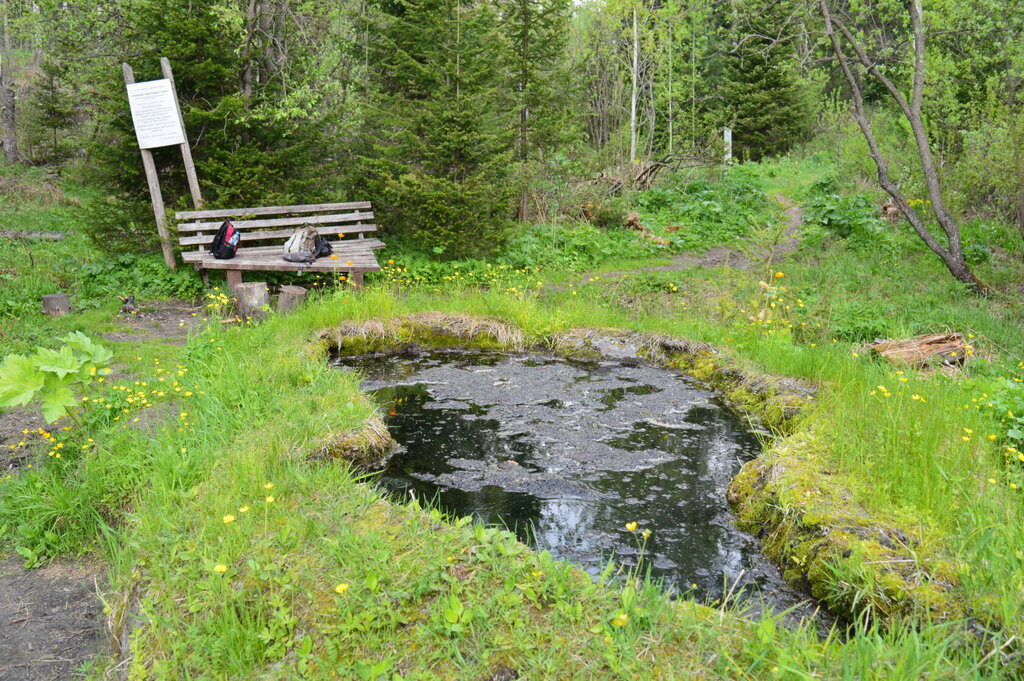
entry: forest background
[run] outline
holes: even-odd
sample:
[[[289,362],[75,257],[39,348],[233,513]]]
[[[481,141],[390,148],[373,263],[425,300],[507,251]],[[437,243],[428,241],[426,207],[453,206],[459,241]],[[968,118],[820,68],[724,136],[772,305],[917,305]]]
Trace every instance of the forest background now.
[[[549,223],[585,217],[605,228],[622,222],[630,198],[623,194],[654,163],[715,166],[722,158],[722,127],[733,128],[736,161],[756,161],[823,138],[825,148],[847,147],[845,176],[870,182],[876,170],[849,116],[850,86],[835,60],[821,14],[827,5],[872,52],[867,56],[899,87],[908,87],[913,76],[913,30],[904,2],[818,2],[795,0],[673,0],[651,3],[640,0],[457,0],[385,1],[211,0],[4,0],[0,3],[2,140],[6,161],[50,166],[103,194],[81,208],[94,242],[113,253],[155,251],[156,236],[119,65],[130,62],[139,81],[159,77],[158,56],[169,56],[208,207],[372,199],[379,212],[386,239],[440,258],[483,256],[499,251],[519,222]],[[956,215],[993,217],[1024,232],[1024,127],[1019,92],[1024,71],[1024,6],[998,1],[936,0],[922,7],[927,44],[922,116],[947,201]],[[909,198],[927,197],[909,125],[883,86],[867,76],[861,83],[868,112],[896,183]],[[185,177],[177,151],[170,147],[155,154],[170,211],[188,208]]]

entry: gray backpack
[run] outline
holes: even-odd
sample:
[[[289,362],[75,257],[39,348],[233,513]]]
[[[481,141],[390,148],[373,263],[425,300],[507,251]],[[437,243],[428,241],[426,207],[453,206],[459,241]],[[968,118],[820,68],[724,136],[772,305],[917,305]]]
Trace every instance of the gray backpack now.
[[[320,238],[315,227],[307,224],[297,228],[293,234],[284,244],[282,257],[288,262],[311,263],[319,255],[319,242]]]

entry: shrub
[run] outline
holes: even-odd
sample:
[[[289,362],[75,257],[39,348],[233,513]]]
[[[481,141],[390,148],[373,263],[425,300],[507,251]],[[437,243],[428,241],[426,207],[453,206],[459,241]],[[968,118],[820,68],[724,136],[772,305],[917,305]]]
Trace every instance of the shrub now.
[[[822,227],[835,236],[844,239],[854,237],[869,237],[883,230],[881,220],[875,215],[876,210],[871,200],[863,195],[842,196],[834,193],[816,196],[806,203],[805,221]]]
[[[153,255],[145,256],[123,254],[115,257],[97,259],[83,265],[80,269],[78,296],[85,300],[110,301],[114,296],[132,294],[144,297],[163,297],[194,298],[202,291],[202,282],[190,268],[168,269],[160,256]]]
[[[879,337],[884,337],[888,334],[889,324],[884,312],[880,309],[860,300],[841,301],[832,308],[832,317],[831,326],[832,334],[836,339],[854,342],[869,341]]]
[[[607,260],[625,255],[634,256],[648,255],[655,252],[656,246],[650,242],[639,239],[637,232],[623,229],[605,231],[586,223],[580,223],[571,226],[539,225],[526,227],[508,243],[507,248],[500,258],[500,262],[515,268],[534,266],[545,268],[555,268],[565,271],[582,271],[596,266]]]
[[[759,185],[757,168],[751,169],[741,166],[731,170],[719,181],[698,180],[675,185],[660,186],[636,195],[635,205],[642,224],[648,227],[667,231],[672,251],[701,250],[731,242],[750,233],[752,225],[774,220],[776,216],[773,206]]]
[[[103,197],[85,204],[81,214],[84,230],[94,244],[105,253],[127,253],[136,254],[156,252],[160,250],[159,238],[150,204],[125,194]]]

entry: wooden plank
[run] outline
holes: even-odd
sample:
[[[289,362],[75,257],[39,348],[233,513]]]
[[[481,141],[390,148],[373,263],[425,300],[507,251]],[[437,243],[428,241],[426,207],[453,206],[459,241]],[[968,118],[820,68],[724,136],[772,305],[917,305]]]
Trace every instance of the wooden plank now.
[[[203,202],[196,171],[186,133],[173,75],[169,61],[166,57],[161,57],[160,62],[162,74],[170,83],[176,106],[175,107],[184,142],[180,146],[189,186],[194,205],[197,210],[203,208]]]
[[[342,224],[355,221],[373,220],[374,216],[373,212],[361,212],[357,213],[321,215],[254,220],[230,220],[237,229],[247,229],[290,226],[300,226],[306,224]],[[213,222],[196,222],[182,223],[178,225],[178,232],[215,231],[221,226],[222,220]]]
[[[165,209],[156,169],[152,154],[148,149],[140,149],[145,173],[149,190],[151,197],[153,210],[165,263],[171,270],[176,269],[176,263],[170,235],[166,225],[165,216]],[[134,72],[129,64],[122,63],[123,75],[126,85],[135,83]]]
[[[264,256],[278,256],[282,255],[282,250],[280,246],[240,249],[235,257]],[[213,258],[209,251],[187,251],[182,254],[186,263],[190,263],[199,262],[207,258]],[[368,252],[371,251],[352,251],[335,249],[335,253],[341,257],[343,256],[347,258],[347,253]]]
[[[281,260],[275,261],[269,261],[256,259],[240,261],[236,258],[231,260],[219,260],[208,263],[208,269],[237,270],[250,270],[296,272],[326,272],[330,273],[363,272],[373,272],[382,270],[380,265],[375,262],[361,262],[353,261],[353,265],[322,265],[317,261],[310,265],[302,265]]]
[[[239,231],[239,241],[252,241],[264,239],[281,239],[286,240],[294,233],[294,229],[247,232]],[[186,236],[179,238],[179,243],[184,246],[188,246],[211,243],[215,235]],[[321,235],[336,235],[340,230],[335,226],[317,227],[317,232]],[[376,231],[376,225],[359,225],[359,233]]]
[[[342,260],[348,259],[349,254],[372,254],[372,251],[385,247],[384,243],[376,239],[364,239],[366,240],[335,241],[331,242],[335,254]],[[264,256],[279,256],[283,253],[280,245],[239,248],[235,257]],[[186,251],[181,254],[186,263],[196,263],[208,258],[213,259],[212,255],[206,250],[200,251]]]
[[[335,254],[340,256],[351,253],[371,252],[385,246],[381,241],[367,239],[367,248],[357,248],[344,246],[345,242],[331,242]],[[267,246],[247,247],[238,249],[235,256],[266,255],[282,255],[282,245],[271,245]],[[185,262],[196,262],[207,257],[212,257],[208,249],[192,251],[185,251],[181,254]],[[358,242],[352,240],[353,244]]]
[[[257,216],[264,215],[309,213],[344,210],[364,210],[372,208],[371,202],[366,201],[362,202],[307,204],[289,206],[277,206],[187,211],[177,212],[175,216],[177,220],[182,220]]]
[[[0,230],[0,238],[32,240],[59,241],[65,237],[67,233],[60,231],[26,231]]]
[[[252,253],[226,260],[218,260],[210,256],[202,261],[202,266],[217,269],[231,269],[239,265],[256,265],[260,264],[273,265],[281,265],[293,269],[297,268],[299,264],[286,262],[279,251],[274,253]],[[312,264],[327,271],[336,269],[343,270],[350,266],[347,263],[352,261],[353,265],[376,264],[375,254],[369,250],[364,251],[353,251],[337,254],[338,258],[319,258]]]
[[[280,245],[265,248],[240,249],[236,257],[267,256],[272,256],[277,257],[283,255]],[[206,259],[213,259],[212,255],[207,251],[187,251],[182,254],[185,262],[190,263],[200,262]],[[362,251],[335,249],[335,254],[343,259],[347,259],[349,254],[368,253],[373,253],[370,250]]]

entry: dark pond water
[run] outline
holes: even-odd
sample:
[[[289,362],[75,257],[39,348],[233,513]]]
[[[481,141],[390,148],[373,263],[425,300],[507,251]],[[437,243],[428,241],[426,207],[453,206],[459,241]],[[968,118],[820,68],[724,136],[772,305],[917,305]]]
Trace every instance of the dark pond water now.
[[[508,527],[529,543],[598,575],[610,559],[629,567],[638,560],[637,534],[624,528],[629,521],[651,531],[644,558],[654,577],[664,580],[666,588],[713,601],[737,587],[773,609],[786,609],[807,599],[787,587],[775,567],[760,553],[758,540],[736,528],[724,491],[743,463],[757,454],[761,444],[745,423],[721,407],[713,394],[686,377],[658,367],[610,362],[579,362],[544,356],[450,351],[418,356],[377,356],[339,359],[337,364],[363,372],[365,386],[382,406],[390,430],[402,448],[378,480],[395,494],[407,497],[411,491],[424,501],[435,500],[445,511]]]

